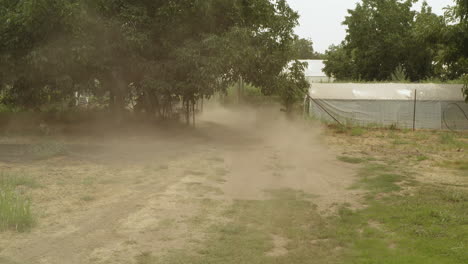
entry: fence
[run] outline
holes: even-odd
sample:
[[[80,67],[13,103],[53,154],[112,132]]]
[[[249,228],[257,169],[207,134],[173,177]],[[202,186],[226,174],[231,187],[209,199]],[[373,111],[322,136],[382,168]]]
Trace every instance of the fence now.
[[[357,125],[396,126],[400,128],[468,130],[468,104],[465,103],[461,85],[419,84],[358,84],[350,83],[344,84],[332,83],[330,84],[312,84],[308,98],[307,111],[317,118],[333,122],[350,123]]]

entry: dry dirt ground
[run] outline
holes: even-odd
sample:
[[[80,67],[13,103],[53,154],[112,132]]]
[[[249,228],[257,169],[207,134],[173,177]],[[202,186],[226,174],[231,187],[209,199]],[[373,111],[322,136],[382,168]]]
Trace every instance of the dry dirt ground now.
[[[330,214],[338,204],[346,203],[357,204],[360,196],[360,191],[347,189],[354,181],[354,166],[337,160],[337,154],[327,146],[321,132],[321,126],[288,121],[278,109],[251,109],[247,108],[231,110],[213,106],[200,117],[196,129],[157,129],[120,134],[108,131],[100,136],[50,136],[46,142],[58,142],[66,148],[66,153],[57,156],[38,158],[23,156],[21,149],[29,145],[44,141],[44,137],[0,136],[0,171],[23,173],[35,179],[40,187],[25,190],[25,195],[32,199],[32,206],[37,222],[31,231],[20,233],[11,231],[0,233],[0,263],[36,264],[133,263],[139,261],[135,257],[150,253],[153,257],[162,256],[176,250],[191,250],[199,245],[206,239],[208,227],[213,224],[229,221],[221,212],[236,200],[261,200],[266,198],[266,190],[292,189],[306,192],[322,214]],[[264,253],[272,257],[284,255],[288,240],[280,236],[271,236],[276,249]]]

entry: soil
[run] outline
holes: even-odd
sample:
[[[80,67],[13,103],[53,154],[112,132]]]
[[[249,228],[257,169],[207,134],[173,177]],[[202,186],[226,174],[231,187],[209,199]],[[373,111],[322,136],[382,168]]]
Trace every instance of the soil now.
[[[113,131],[103,131],[102,136],[75,135],[71,136],[49,136],[48,140],[54,140],[64,145],[68,152],[56,156],[38,159],[18,154],[28,145],[43,141],[42,137],[3,136],[0,140],[0,171],[19,172],[32,176],[41,187],[26,190],[25,194],[32,198],[37,224],[30,232],[20,233],[11,231],[0,234],[0,263],[12,263],[31,264],[134,263],[136,256],[146,252],[162,255],[177,249],[189,250],[200,244],[206,236],[205,231],[210,224],[225,221],[221,212],[234,200],[268,199],[267,190],[280,189],[293,189],[307,192],[323,214],[332,213],[335,205],[344,203],[357,204],[361,192],[347,188],[354,182],[355,166],[337,161],[337,152],[330,149],[325,142],[321,125],[288,120],[276,107],[260,109],[245,108],[227,109],[212,104],[199,119],[195,129],[152,129],[147,131],[127,129],[128,133],[117,133]],[[275,237],[275,250],[269,253],[282,256],[286,251],[284,238]]]

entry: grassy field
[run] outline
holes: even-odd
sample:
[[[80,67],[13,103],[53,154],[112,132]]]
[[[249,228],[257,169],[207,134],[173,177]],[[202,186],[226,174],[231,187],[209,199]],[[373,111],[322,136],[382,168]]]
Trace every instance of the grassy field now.
[[[124,133],[102,136],[7,136],[0,138],[0,250],[0,263],[94,263],[98,264],[119,263],[151,264],[168,263],[413,263],[464,263],[468,258],[468,135],[464,133],[365,128],[330,127],[318,130],[319,124],[292,123],[274,119],[279,125],[272,126],[269,119],[259,126],[256,119],[245,121],[245,114],[238,116],[224,113],[213,120],[227,125],[213,127],[212,118],[201,122],[197,131],[148,131],[137,135]]]
[[[465,153],[468,149],[468,136],[464,133],[458,133],[427,131],[409,132],[411,131],[368,129],[360,128],[360,134],[356,135],[355,128],[343,129],[330,128],[327,135],[331,142],[346,145],[345,156],[339,156],[340,160],[351,163],[359,163],[361,168],[358,173],[359,179],[353,187],[368,190],[365,202],[367,208],[360,210],[353,210],[344,206],[339,212],[339,217],[334,220],[336,239],[343,242],[347,249],[343,257],[347,263],[465,263],[468,259],[468,161]]]

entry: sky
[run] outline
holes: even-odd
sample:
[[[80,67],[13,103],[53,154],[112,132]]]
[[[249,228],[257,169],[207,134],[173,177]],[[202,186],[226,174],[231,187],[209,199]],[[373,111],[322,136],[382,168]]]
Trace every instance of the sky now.
[[[300,14],[300,25],[295,29],[296,33],[302,38],[312,39],[315,51],[323,52],[332,44],[339,44],[344,39],[346,34],[345,30],[345,26],[341,25],[346,15],[348,9],[354,9],[358,0],[287,0],[290,6]],[[428,4],[433,8],[433,12],[440,15],[444,14],[443,8],[449,5],[453,5],[454,0],[427,0]],[[420,1],[415,7],[418,11],[422,1]]]

